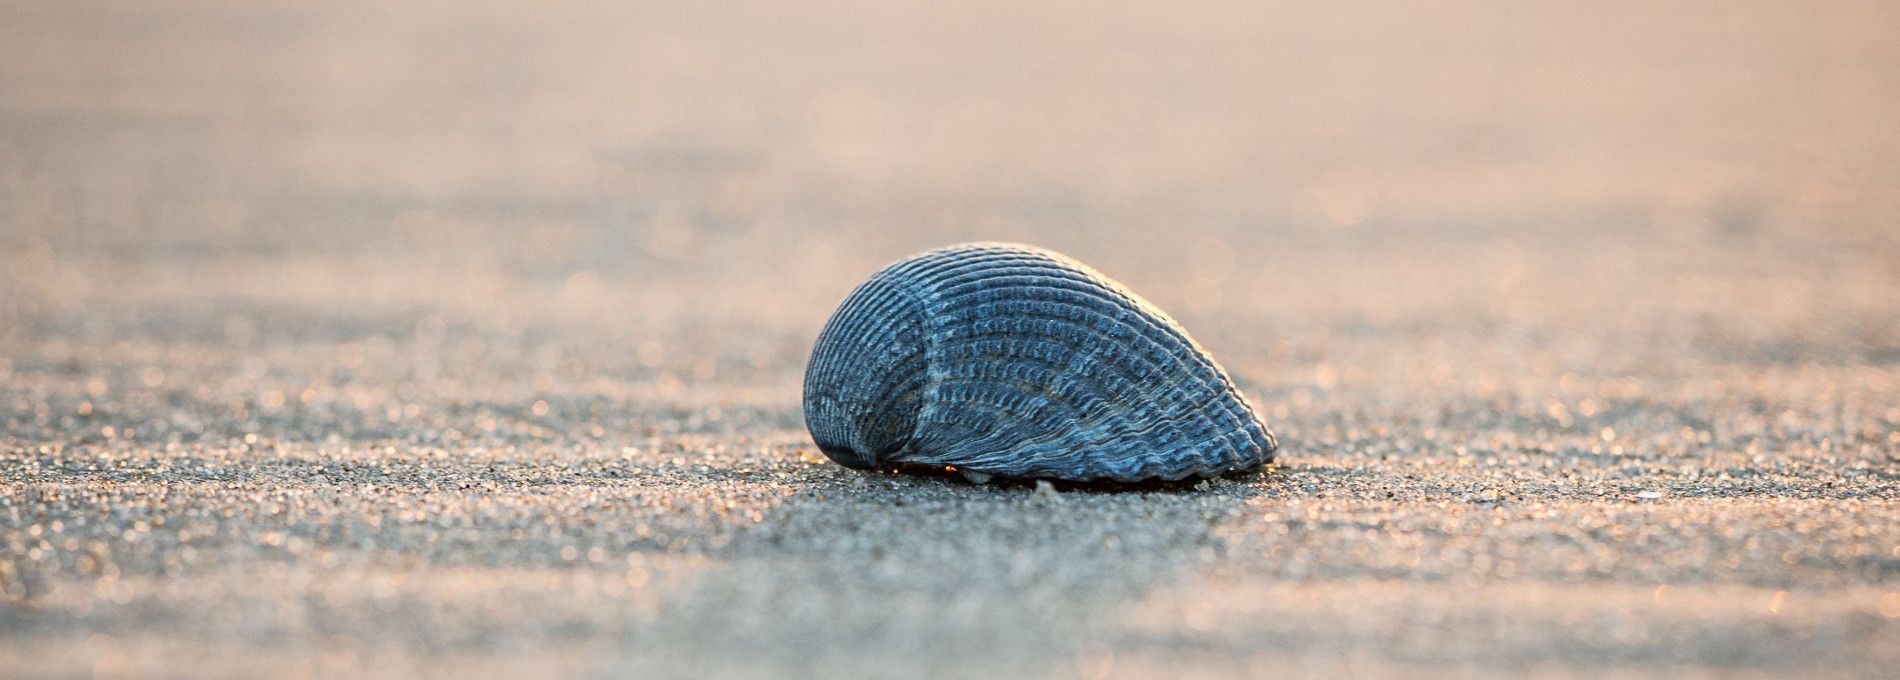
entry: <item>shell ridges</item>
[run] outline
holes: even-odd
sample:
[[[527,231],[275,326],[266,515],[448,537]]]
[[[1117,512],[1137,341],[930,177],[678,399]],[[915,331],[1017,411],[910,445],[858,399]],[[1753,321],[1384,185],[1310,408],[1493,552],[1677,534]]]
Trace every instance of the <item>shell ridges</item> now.
[[[837,462],[858,468],[910,463],[952,466],[975,474],[1031,478],[1131,481],[1213,476],[1270,463],[1278,443],[1222,368],[1171,318],[1124,287],[1082,263],[1047,250],[1015,244],[976,243],[930,251],[886,267],[850,295],[822,330],[807,368],[804,403],[807,426],[820,449]]]

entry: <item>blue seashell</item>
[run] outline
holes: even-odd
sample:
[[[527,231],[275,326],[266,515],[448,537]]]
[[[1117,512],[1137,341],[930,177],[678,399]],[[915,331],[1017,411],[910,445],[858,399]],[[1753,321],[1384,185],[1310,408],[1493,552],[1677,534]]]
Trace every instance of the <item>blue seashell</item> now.
[[[835,462],[859,469],[908,463],[950,466],[978,481],[994,476],[1125,482],[1212,476],[1270,463],[1277,441],[1223,369],[1164,312],[1085,264],[1044,249],[1014,244],[976,243],[930,251],[888,266],[854,291],[833,315],[816,342],[805,376],[803,406],[807,427],[819,448]]]

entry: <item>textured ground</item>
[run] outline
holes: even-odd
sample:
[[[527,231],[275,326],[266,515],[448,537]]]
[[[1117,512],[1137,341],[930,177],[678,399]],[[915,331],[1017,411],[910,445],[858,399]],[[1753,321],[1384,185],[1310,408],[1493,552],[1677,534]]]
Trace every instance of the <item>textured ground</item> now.
[[[1808,675],[1892,677],[1900,667],[1900,191],[1900,14],[1891,3],[1507,3],[1446,6],[1202,4],[812,3],[562,5],[0,2],[0,676],[678,676],[1209,677],[1287,674]],[[1090,262],[1171,311],[1227,366],[1286,444],[1272,471],[1196,485],[1118,489],[969,484],[943,477],[857,473],[823,461],[802,433],[797,388],[810,339],[850,287],[892,258],[979,237],[1037,242]]]

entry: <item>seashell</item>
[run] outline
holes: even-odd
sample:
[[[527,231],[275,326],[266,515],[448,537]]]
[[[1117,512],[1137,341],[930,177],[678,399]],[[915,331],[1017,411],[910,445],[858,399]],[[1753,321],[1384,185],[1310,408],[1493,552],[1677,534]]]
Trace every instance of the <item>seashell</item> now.
[[[832,460],[855,469],[912,464],[949,466],[978,482],[991,476],[1116,481],[1208,477],[1270,463],[1277,441],[1223,369],[1167,314],[1089,266],[1048,250],[1017,244],[980,243],[954,246],[917,255],[881,270],[844,300],[817,339],[805,376],[803,405],[807,427],[817,445]]]

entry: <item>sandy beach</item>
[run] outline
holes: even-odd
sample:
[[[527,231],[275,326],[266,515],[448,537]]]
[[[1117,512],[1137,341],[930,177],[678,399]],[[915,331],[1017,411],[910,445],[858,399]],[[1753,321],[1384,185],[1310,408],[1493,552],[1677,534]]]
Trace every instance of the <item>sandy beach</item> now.
[[[0,676],[9,677],[1583,677],[1893,677],[1900,668],[1900,91],[1900,9],[1889,3],[1364,3],[731,3],[266,3],[262,2],[0,2]],[[1170,312],[1224,365],[1283,444],[1273,468],[1196,484],[1055,486],[849,470],[824,459],[803,430],[799,385],[813,337],[852,287],[898,257],[970,239],[1030,242],[1085,260]]]

